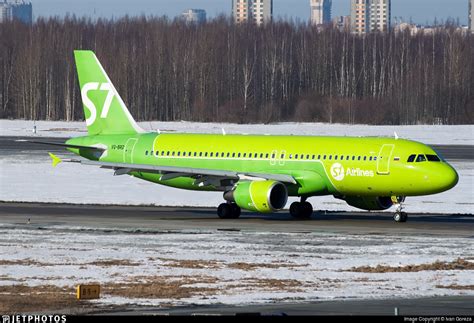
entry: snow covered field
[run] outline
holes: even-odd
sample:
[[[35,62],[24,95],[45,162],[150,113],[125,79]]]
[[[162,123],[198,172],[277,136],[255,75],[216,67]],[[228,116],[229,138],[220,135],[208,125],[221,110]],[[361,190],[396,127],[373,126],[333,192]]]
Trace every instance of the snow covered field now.
[[[0,262],[1,267],[0,286],[19,284],[33,286],[54,285],[72,290],[77,283],[101,283],[104,291],[100,303],[113,304],[242,304],[278,301],[298,301],[344,299],[359,299],[436,296],[441,295],[474,295],[474,246],[471,238],[401,235],[359,234],[343,234],[316,232],[296,233],[245,231],[240,232],[206,231],[163,231],[151,228],[136,228],[129,230],[110,227],[66,227],[53,224],[41,226],[20,224],[12,225],[0,224]],[[147,286],[154,286],[146,296],[132,294],[138,287],[147,292]],[[165,291],[152,284],[163,286],[180,286],[174,295],[169,289]]]
[[[394,126],[380,126],[310,123],[292,123],[240,125],[241,124],[182,122],[142,122],[138,124],[144,129],[148,131],[175,132],[202,133],[222,133],[222,127],[229,134],[276,134],[346,136],[384,136],[393,137],[395,132],[402,138],[419,141],[429,144],[443,144],[474,145],[474,125],[458,125],[454,126],[436,125]],[[88,134],[84,122],[64,122],[38,121],[8,120],[0,119],[0,136],[74,137]],[[32,130],[35,123],[38,131],[35,136]]]
[[[222,202],[222,194],[210,192],[191,192],[162,186],[135,179],[128,176],[112,176],[113,172],[90,166],[84,166],[73,164],[61,164],[56,168],[52,168],[49,157],[44,153],[37,154],[25,151],[24,154],[0,156],[0,201],[58,202],[71,203],[116,204],[169,206],[207,206],[214,207]],[[418,140],[433,144],[474,144],[474,126],[402,126],[386,127],[353,125],[303,124],[288,123],[273,125],[259,125],[211,124],[180,122],[160,123],[141,123],[144,128],[153,129],[160,127],[161,131],[177,131],[221,133],[221,127],[225,127],[227,133],[249,133],[333,135],[384,135],[391,136],[395,130],[400,137]],[[461,177],[456,187],[449,191],[431,196],[408,198],[406,204],[406,212],[472,214],[474,209],[474,163],[462,161],[452,162]],[[71,137],[85,134],[85,126],[83,122],[66,123],[62,122],[37,122],[37,136],[50,136]],[[33,135],[31,131],[33,123],[29,121],[14,121],[0,120],[0,135]],[[315,210],[356,210],[340,200],[329,196],[310,198]]]

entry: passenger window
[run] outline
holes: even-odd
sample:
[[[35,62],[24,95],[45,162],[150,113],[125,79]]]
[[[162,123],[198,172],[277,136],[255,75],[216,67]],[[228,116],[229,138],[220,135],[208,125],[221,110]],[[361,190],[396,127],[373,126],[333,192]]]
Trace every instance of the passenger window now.
[[[337,160],[338,158],[338,156],[336,154],[334,159]]]
[[[243,153],[243,158],[246,158],[246,153]]]
[[[271,158],[273,159],[276,158],[276,155],[273,153]]]
[[[370,156],[369,159],[369,161],[372,161],[372,156]]]
[[[377,159],[377,157],[374,157],[373,160],[376,161]]]
[[[170,151],[167,151],[167,156],[170,156]]]
[[[284,158],[284,154],[281,154],[281,157],[279,158],[283,159]]]
[[[315,159],[315,155],[312,155],[312,159],[314,160]]]
[[[230,153],[227,153],[227,157],[230,157]]]
[[[365,162],[367,159],[367,157],[365,155],[363,159]]]
[[[431,162],[439,162],[441,161],[439,157],[436,155],[426,155],[427,160]]]
[[[235,153],[232,153],[232,157],[234,158],[235,157]]]
[[[327,159],[331,160],[332,159],[332,155],[329,155],[329,158]]]
[[[295,159],[298,159],[298,154],[295,154]]]
[[[197,155],[197,152],[194,152],[194,157],[198,156]]]
[[[213,152],[210,152],[210,157],[213,157]]]
[[[175,154],[174,150],[172,153],[172,156],[176,155]]]
[[[326,158],[326,155],[323,155],[323,160],[327,159]]]
[[[208,152],[205,152],[205,157],[209,156],[208,155]]]
[[[155,151],[155,155],[158,156],[159,155],[159,151]]]
[[[148,155],[148,151],[147,152],[146,150],[145,155]]]
[[[241,156],[241,153],[238,153],[238,158],[242,157]]]
[[[318,155],[318,160],[322,159],[321,158],[321,155]]]
[[[352,160],[354,161],[355,160],[355,156],[352,156]]]
[[[306,155],[306,159],[310,159],[310,155]]]
[[[265,154],[261,153],[260,156],[260,158],[263,158],[263,155]]]
[[[421,154],[417,156],[416,161],[417,162],[422,162],[426,161],[426,157],[423,155]]]
[[[180,152],[177,152],[177,156],[180,156]]]

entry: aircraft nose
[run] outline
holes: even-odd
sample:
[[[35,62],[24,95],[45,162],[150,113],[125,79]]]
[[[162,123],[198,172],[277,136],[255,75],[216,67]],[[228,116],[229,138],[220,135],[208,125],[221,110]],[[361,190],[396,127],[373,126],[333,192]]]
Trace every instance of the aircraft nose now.
[[[458,183],[459,179],[459,178],[458,174],[454,168],[449,165],[446,165],[442,175],[441,184],[443,190],[448,190],[452,188]]]

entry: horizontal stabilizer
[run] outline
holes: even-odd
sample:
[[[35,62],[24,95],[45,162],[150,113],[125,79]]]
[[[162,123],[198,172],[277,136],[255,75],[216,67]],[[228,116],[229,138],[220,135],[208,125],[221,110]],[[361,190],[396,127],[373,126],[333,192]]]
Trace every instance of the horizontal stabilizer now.
[[[60,163],[63,161],[58,157],[55,155],[51,153],[49,153],[50,158],[51,156],[52,162],[52,166],[55,167]]]
[[[90,146],[75,145],[63,143],[53,142],[42,141],[28,140],[15,140],[18,142],[28,142],[38,144],[51,145],[55,146],[59,146],[67,148],[80,149],[89,149],[99,151],[103,151],[107,150],[105,148]]]

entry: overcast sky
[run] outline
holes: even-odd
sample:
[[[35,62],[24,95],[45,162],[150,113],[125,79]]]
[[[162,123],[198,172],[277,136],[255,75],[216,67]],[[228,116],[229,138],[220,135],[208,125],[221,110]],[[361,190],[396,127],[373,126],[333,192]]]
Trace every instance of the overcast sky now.
[[[33,11],[35,18],[42,16],[52,16],[56,15],[63,16],[68,13],[80,16],[103,17],[119,17],[126,14],[131,15],[166,15],[173,18],[187,8],[201,8],[207,11],[209,18],[223,13],[230,14],[232,0],[30,0],[33,4]],[[411,20],[419,24],[431,23],[434,19],[443,20],[450,18],[459,19],[461,24],[467,24],[468,16],[468,0],[392,0],[392,17],[402,17],[406,21]],[[309,0],[274,0],[274,16],[305,20],[309,19]],[[350,0],[333,0],[333,16],[350,15]]]

